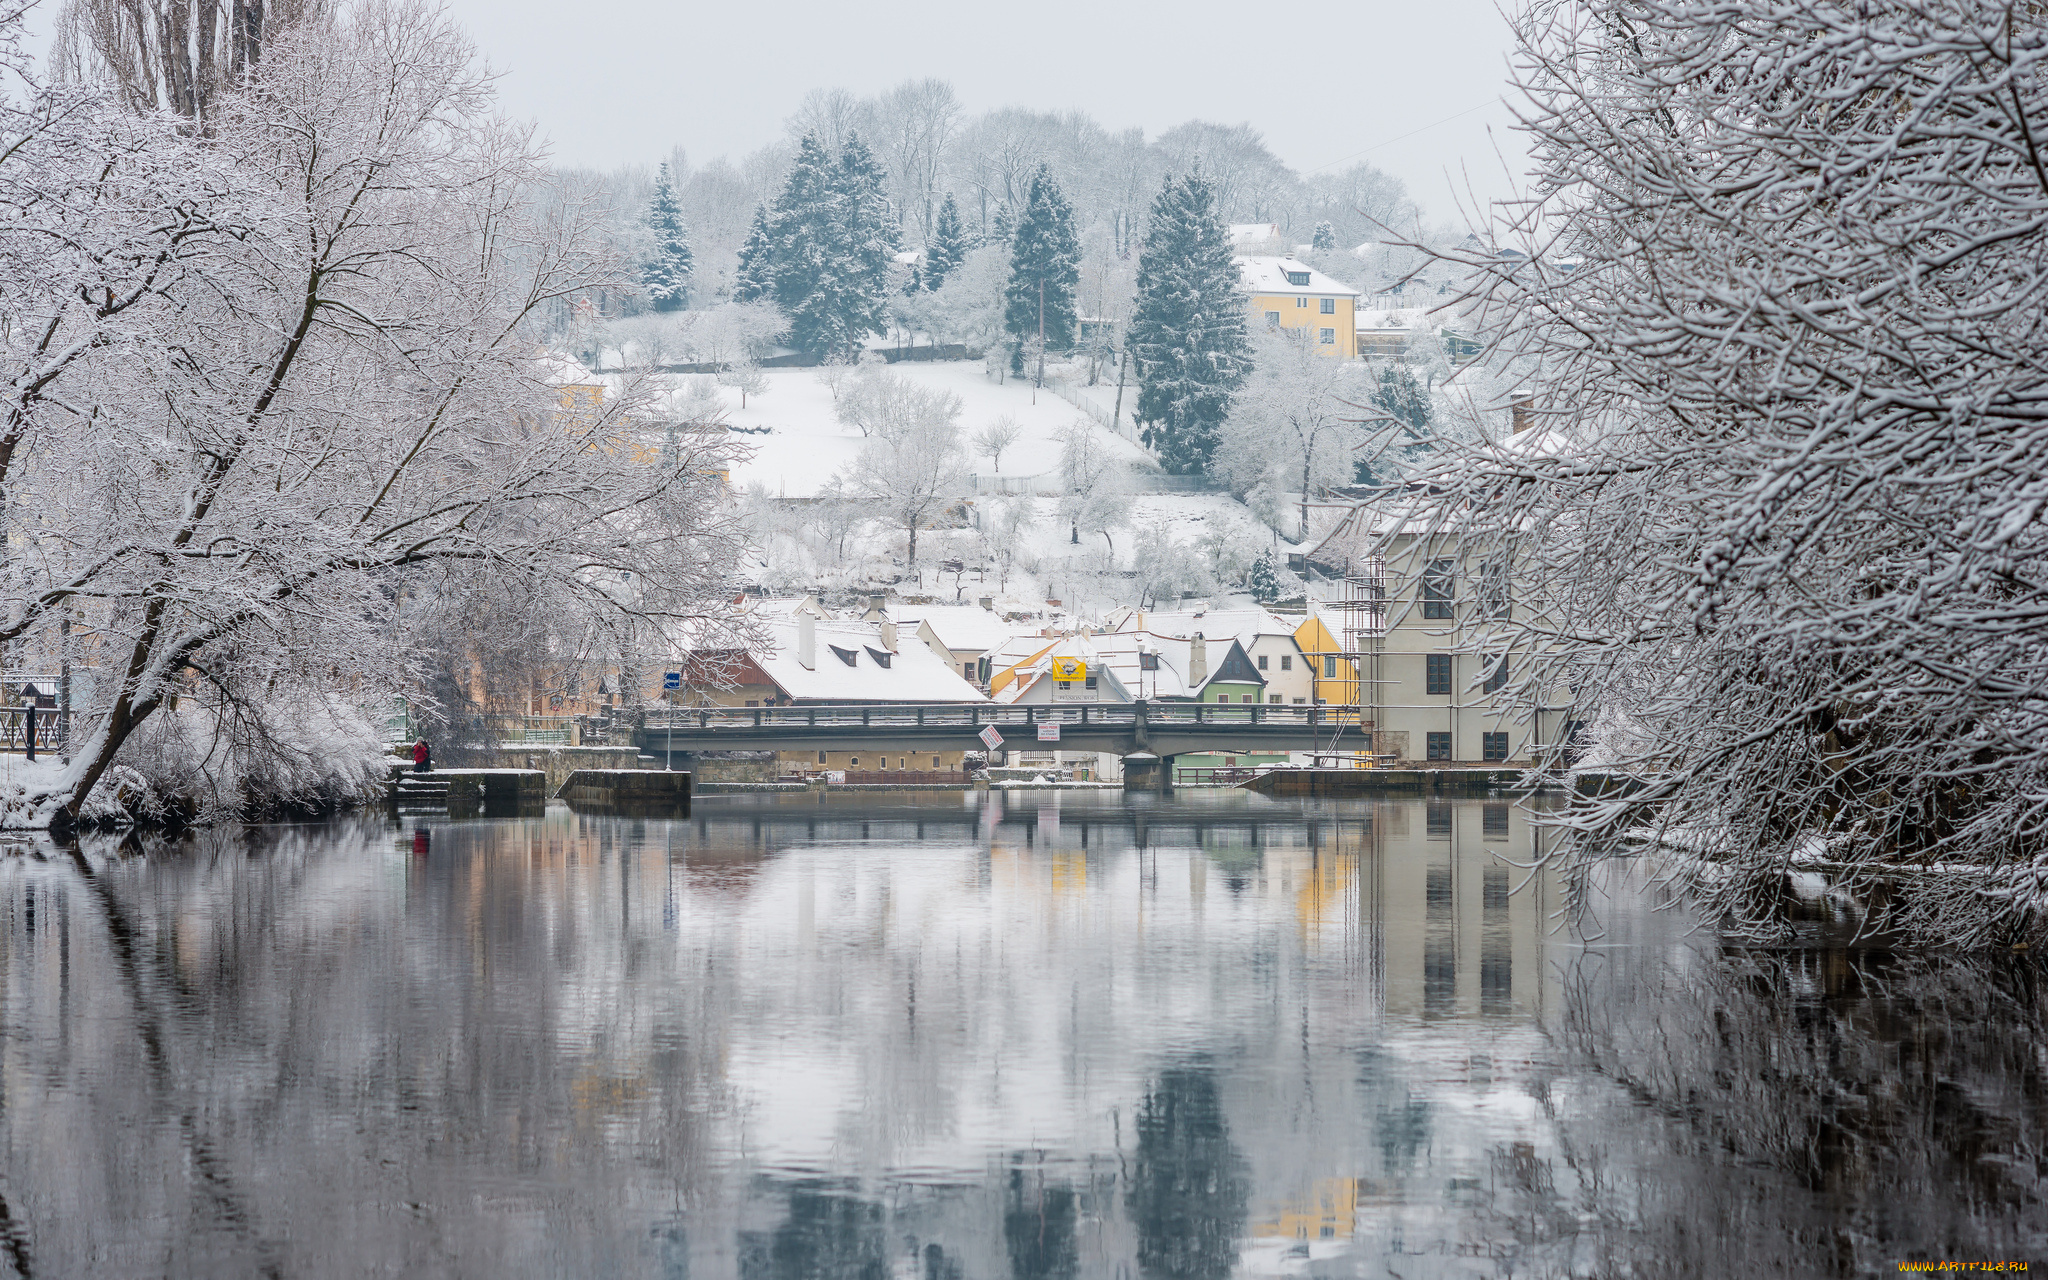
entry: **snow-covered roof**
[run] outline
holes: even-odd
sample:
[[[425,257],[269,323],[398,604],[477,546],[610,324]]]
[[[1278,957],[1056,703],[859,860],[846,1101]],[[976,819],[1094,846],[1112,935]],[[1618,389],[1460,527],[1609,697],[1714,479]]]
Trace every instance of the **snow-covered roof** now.
[[[536,365],[542,376],[551,385],[559,386],[570,385],[585,386],[602,384],[600,378],[579,360],[565,353],[545,349],[536,355]]]
[[[793,622],[772,621],[766,625],[766,643],[752,652],[753,661],[786,693],[797,701],[892,702],[984,702],[988,699],[928,648],[898,628],[896,649],[891,653],[882,642],[882,624],[846,622],[815,622],[815,662],[807,669],[799,660],[799,626]]]
[[[1116,622],[1116,630],[1121,633],[1149,631],[1158,635],[1187,639],[1199,633],[1210,639],[1235,639],[1247,645],[1259,635],[1283,635],[1291,638],[1298,624],[1280,617],[1263,608],[1248,608],[1140,612],[1131,610]]]
[[[889,613],[902,629],[914,631],[920,622],[927,623],[943,645],[956,652],[983,653],[995,650],[1011,638],[1018,626],[1007,621],[999,614],[976,605],[904,605],[891,606]]]
[[[1229,234],[1233,245],[1261,242],[1276,239],[1281,235],[1280,227],[1273,223],[1257,223],[1253,224],[1229,224]]]
[[[752,600],[747,610],[751,616],[764,620],[793,620],[799,613],[807,613],[816,618],[826,618],[830,616],[818,603],[814,596],[807,595],[798,597],[763,597]]]
[[[1108,670],[1132,699],[1195,698],[1224,662],[1237,638],[1227,635],[1204,638],[1206,669],[1202,682],[1190,682],[1192,637],[1162,635],[1152,631],[1134,630],[1043,641],[1045,648],[1017,667],[1008,680],[992,679],[993,700],[1007,704],[1022,700],[1039,680],[1049,677],[1051,660],[1061,657],[1080,657],[1094,667]],[[1158,656],[1157,668],[1145,669],[1141,655],[1149,653]]]
[[[1360,292],[1322,273],[1293,257],[1240,256],[1233,259],[1239,269],[1242,282],[1250,291],[1260,294],[1298,294],[1320,296],[1330,295],[1356,297]],[[1290,281],[1290,276],[1306,276],[1306,284],[1295,284]]]

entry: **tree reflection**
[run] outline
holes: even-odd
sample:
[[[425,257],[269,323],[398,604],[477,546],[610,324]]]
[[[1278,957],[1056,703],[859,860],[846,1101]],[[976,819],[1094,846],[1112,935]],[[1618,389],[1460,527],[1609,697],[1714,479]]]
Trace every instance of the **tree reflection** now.
[[[1145,1098],[1137,1118],[1137,1149],[1126,1206],[1138,1233],[1138,1262],[1146,1276],[1191,1280],[1230,1275],[1246,1220],[1249,1189],[1248,1165],[1231,1140],[1218,1095],[1213,1067],[1206,1063],[1165,1070]]]
[[[1062,1280],[1075,1274],[1078,1261],[1076,1237],[1076,1195],[1070,1188],[1045,1185],[1042,1174],[1028,1182],[1024,1170],[1013,1164],[1009,1174],[1003,1226],[1012,1275],[1017,1280]]]
[[[741,1232],[738,1269],[743,1280],[888,1280],[889,1270],[881,1207],[846,1188],[820,1181],[795,1184],[788,1192],[788,1218],[771,1233]]]

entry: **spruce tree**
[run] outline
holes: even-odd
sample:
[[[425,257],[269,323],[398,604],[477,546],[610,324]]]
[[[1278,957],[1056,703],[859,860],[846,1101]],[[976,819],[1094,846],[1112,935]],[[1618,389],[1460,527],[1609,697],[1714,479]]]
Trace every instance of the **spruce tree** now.
[[[758,302],[772,299],[775,295],[772,242],[768,212],[765,206],[758,206],[748,234],[739,251],[733,299],[740,302]]]
[[[887,171],[857,132],[849,135],[840,152],[835,177],[836,240],[845,265],[843,287],[837,297],[845,351],[857,350],[864,336],[888,332],[886,298],[891,272],[900,244],[899,227],[887,194]]]
[[[643,285],[656,312],[671,312],[683,309],[687,303],[693,268],[693,257],[680,205],[676,198],[667,163],[663,162],[659,167],[647,219],[653,238],[652,255],[642,268]]]
[[[1212,188],[1197,172],[1183,177],[1169,177],[1154,203],[1139,266],[1134,312],[1128,335],[1140,386],[1136,418],[1145,424],[1143,438],[1172,474],[1201,474],[1207,469],[1232,397],[1250,369],[1245,303],[1225,226],[1215,208]]]
[[[1326,253],[1334,250],[1336,246],[1335,231],[1333,225],[1325,220],[1317,223],[1313,231],[1311,245],[1312,250],[1318,253]]]
[[[1279,581],[1273,550],[1268,546],[1253,563],[1248,573],[1247,586],[1255,601],[1261,604],[1270,604],[1279,598]]]
[[[771,296],[790,322],[789,345],[819,358],[856,352],[867,334],[885,332],[884,298],[898,238],[885,193],[883,170],[860,138],[851,135],[835,161],[814,134],[804,136],[783,188],[759,228],[765,247],[765,273],[742,251],[742,272],[748,281],[771,280]]]
[[[1025,204],[1012,238],[1011,269],[1005,292],[1004,326],[1021,348],[1043,334],[1046,351],[1069,351],[1074,344],[1080,253],[1072,209],[1045,164],[1040,165],[1029,183]]]
[[[928,244],[920,283],[925,290],[937,290],[962,262],[967,251],[966,235],[954,196],[949,192],[942,203],[935,218],[933,236]]]

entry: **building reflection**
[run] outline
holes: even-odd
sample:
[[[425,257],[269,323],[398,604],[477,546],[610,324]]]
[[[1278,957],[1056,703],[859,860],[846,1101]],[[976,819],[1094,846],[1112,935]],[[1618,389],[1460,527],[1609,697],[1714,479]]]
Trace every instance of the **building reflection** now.
[[[1609,1269],[1612,1230],[1639,1264],[1683,1237],[1682,1197],[1650,1195],[1658,1170],[1710,1198],[1729,1229],[1783,1242],[1809,1229],[1797,1192],[1883,1196],[1892,1188],[1831,1088],[1781,1091],[1787,1104],[1830,1117],[1819,1165],[1774,1181],[1807,1154],[1745,1122],[1782,1101],[1744,1085],[1759,1064],[1821,1059],[1821,1046],[1777,1017],[1778,1003],[1875,1000],[1856,960],[1751,961],[1739,975],[1617,865],[1601,895],[1595,944],[1557,928],[1565,893],[1532,871],[1540,838],[1529,807],[1503,801],[1348,803],[1025,795],[748,800],[674,822],[580,816],[205,833],[145,856],[102,845],[73,858],[0,860],[0,1141],[11,1154],[6,1206],[40,1272],[205,1273],[433,1270],[452,1255],[469,1271],[724,1277],[1171,1277],[1588,1273]],[[2040,1132],[2041,1071],[2024,1065],[2043,997],[2023,986],[1975,999],[2008,1011],[1967,1051],[2033,1082],[2015,1093],[1948,1060],[1926,1078],[1971,1078],[1978,1132]],[[1872,1019],[1828,1050],[1836,1071],[1881,1061],[1909,1028]],[[1862,1109],[1907,1128],[1963,1101],[1873,1091]],[[2013,1190],[1983,1143],[1956,1180],[1980,1207]],[[1712,1152],[1743,1149],[1749,1173],[1721,1173]],[[1714,1098],[1711,1142],[1683,1126]]]

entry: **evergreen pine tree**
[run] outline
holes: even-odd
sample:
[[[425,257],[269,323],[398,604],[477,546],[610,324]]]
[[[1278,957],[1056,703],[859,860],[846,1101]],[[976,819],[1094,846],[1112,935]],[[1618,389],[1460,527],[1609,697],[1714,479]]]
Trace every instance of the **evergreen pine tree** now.
[[[1262,604],[1270,604],[1279,598],[1279,582],[1273,550],[1269,547],[1263,551],[1253,563],[1248,574],[1248,588],[1255,601]]]
[[[888,332],[886,302],[890,276],[900,244],[899,226],[889,200],[887,171],[858,133],[850,134],[840,151],[835,177],[837,243],[846,265],[837,304],[844,334],[840,349],[856,351],[865,335]]]
[[[1318,253],[1326,253],[1334,250],[1336,246],[1335,231],[1333,225],[1325,220],[1317,223],[1312,234],[1311,248]]]
[[[921,276],[921,286],[927,290],[937,290],[962,262],[967,251],[966,235],[954,196],[948,192],[935,217],[933,235],[927,246],[925,260]]]
[[[1170,177],[1154,203],[1138,270],[1136,300],[1128,337],[1140,384],[1136,418],[1145,425],[1143,439],[1172,474],[1199,474],[1206,471],[1234,393],[1250,369],[1246,308],[1225,225],[1215,210],[1212,188],[1197,172],[1181,178]]]
[[[803,138],[785,184],[761,228],[773,298],[790,322],[789,344],[819,358],[856,352],[866,334],[885,332],[884,300],[898,237],[885,192],[883,170],[860,138],[851,135],[835,162],[814,133]],[[743,251],[743,274],[757,281],[765,273],[749,268]]]
[[[681,311],[687,303],[693,268],[693,257],[680,205],[676,198],[667,163],[663,162],[658,169],[654,193],[646,219],[653,236],[652,256],[642,267],[642,281],[655,312]]]
[[[1042,330],[1047,352],[1068,351],[1074,346],[1076,322],[1075,297],[1079,282],[1080,249],[1074,226],[1074,212],[1045,164],[1040,164],[1029,185],[1024,208],[1012,238],[1011,269],[1005,292],[1004,326],[1021,348],[1035,341]]]
[[[1391,458],[1408,458],[1423,446],[1419,443],[1427,438],[1432,416],[1430,397],[1409,368],[1403,364],[1391,363],[1379,369],[1376,385],[1368,397],[1370,405],[1384,412],[1402,426],[1383,454]],[[1361,458],[1354,466],[1355,479],[1362,484],[1377,484],[1382,480],[1369,460]]]
[[[739,251],[733,299],[740,302],[758,302],[772,299],[775,295],[772,246],[768,212],[765,206],[758,206],[749,232]]]

